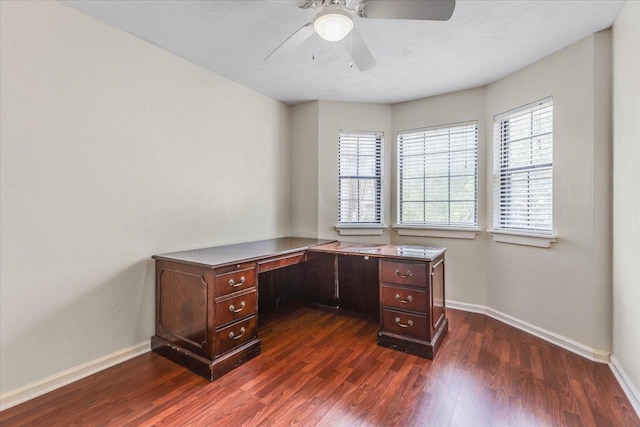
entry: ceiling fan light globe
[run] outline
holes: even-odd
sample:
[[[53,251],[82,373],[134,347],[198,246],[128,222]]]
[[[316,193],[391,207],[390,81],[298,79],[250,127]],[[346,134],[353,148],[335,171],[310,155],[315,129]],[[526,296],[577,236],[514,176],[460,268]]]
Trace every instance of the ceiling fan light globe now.
[[[340,10],[327,10],[319,13],[315,18],[313,24],[314,30],[319,36],[328,41],[333,42],[341,40],[349,34],[353,28],[353,22],[349,13]]]

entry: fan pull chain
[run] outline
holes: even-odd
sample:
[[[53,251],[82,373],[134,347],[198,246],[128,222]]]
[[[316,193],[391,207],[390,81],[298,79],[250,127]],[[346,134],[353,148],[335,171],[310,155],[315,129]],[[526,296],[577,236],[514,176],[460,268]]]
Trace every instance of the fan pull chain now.
[[[314,32],[313,39],[312,57],[312,60],[314,60],[316,59],[315,54],[316,39],[316,35]]]
[[[350,32],[349,36],[350,38],[350,51],[349,53],[352,58],[353,54],[353,32]],[[350,59],[349,68],[353,68],[353,61],[351,60]]]

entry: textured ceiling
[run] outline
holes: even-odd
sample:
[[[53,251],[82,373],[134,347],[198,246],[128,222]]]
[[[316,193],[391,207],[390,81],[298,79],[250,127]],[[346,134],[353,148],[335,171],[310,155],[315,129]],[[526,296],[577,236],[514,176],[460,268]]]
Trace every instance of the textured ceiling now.
[[[313,36],[290,56],[279,60],[264,62],[263,58],[297,29],[312,20],[317,10],[298,9],[294,0],[217,1],[83,1],[61,1],[102,21],[137,36],[219,74],[271,97],[290,104],[316,99],[362,102],[395,103],[480,86],[494,81],[573,43],[590,34],[611,26],[625,1],[610,0],[604,1],[592,0],[580,1],[548,0],[458,1],[452,18],[445,22],[364,19],[354,16],[354,21],[377,61],[377,66],[366,73],[350,66],[349,54],[340,46]]]

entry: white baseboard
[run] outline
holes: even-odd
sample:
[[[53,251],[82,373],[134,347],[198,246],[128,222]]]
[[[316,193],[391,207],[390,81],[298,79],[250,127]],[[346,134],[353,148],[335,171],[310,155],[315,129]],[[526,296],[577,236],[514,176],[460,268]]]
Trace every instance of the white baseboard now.
[[[636,411],[640,417],[640,394],[624,371],[615,357],[604,351],[594,349],[570,339],[531,324],[486,306],[454,301],[446,301],[446,307],[459,310],[483,314],[521,330],[595,362],[602,363],[608,363],[613,373]],[[0,411],[10,408],[103,370],[150,351],[150,343],[149,340],[113,353],[15,389],[0,395]]]
[[[618,381],[629,400],[639,417],[640,417],[640,392],[636,388],[620,364],[616,357],[612,355],[610,359],[609,367]]]
[[[549,342],[592,361],[600,363],[609,363],[610,359],[610,353],[605,351],[594,349],[571,339],[531,324],[511,316],[489,307],[485,306],[454,301],[446,301],[446,307],[459,310],[483,314]]]
[[[150,341],[148,340],[138,344],[115,352],[42,379],[25,385],[0,395],[0,411],[4,410],[59,388],[140,355],[150,351]]]

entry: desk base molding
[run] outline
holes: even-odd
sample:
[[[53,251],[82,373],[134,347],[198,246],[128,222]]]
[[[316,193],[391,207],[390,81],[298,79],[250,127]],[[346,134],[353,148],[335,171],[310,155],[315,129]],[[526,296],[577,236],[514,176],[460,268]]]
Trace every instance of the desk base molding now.
[[[185,367],[210,381],[214,380],[229,372],[244,363],[260,354],[261,350],[261,339],[255,339],[212,361],[183,348],[175,345],[155,335],[151,340],[151,350]]]
[[[448,320],[446,317],[440,324],[431,341],[427,341],[411,338],[385,331],[379,331],[377,335],[377,344],[386,347],[396,350],[426,358],[433,359],[444,339],[448,331]]]

